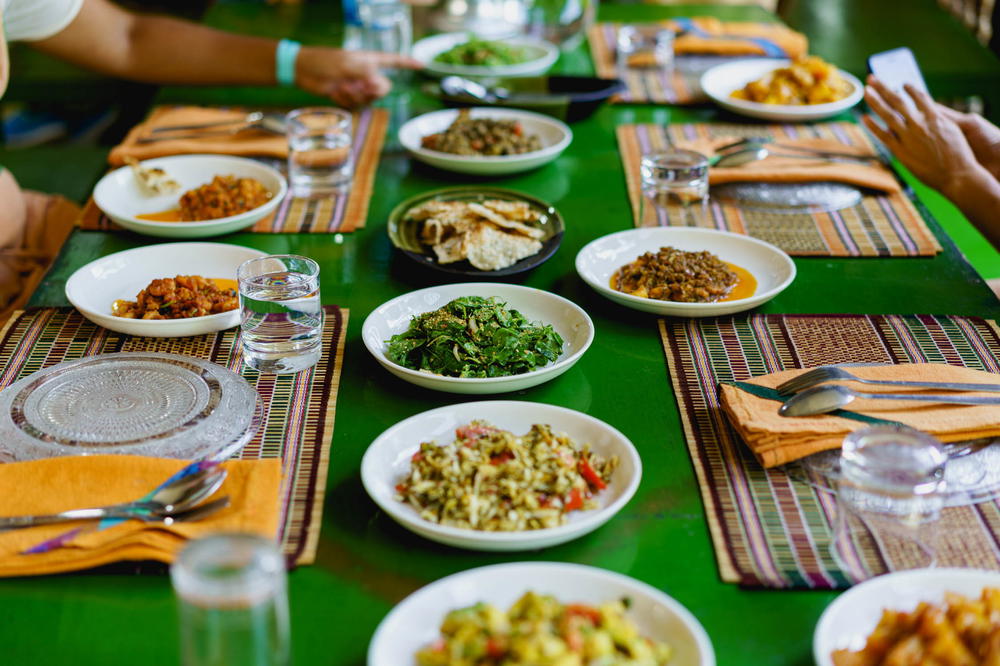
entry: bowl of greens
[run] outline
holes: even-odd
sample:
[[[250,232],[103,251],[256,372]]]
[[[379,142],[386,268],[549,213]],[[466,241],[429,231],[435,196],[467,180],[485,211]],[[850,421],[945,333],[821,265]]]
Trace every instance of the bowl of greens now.
[[[419,40],[412,47],[412,56],[424,63],[426,73],[433,76],[459,75],[469,77],[511,77],[538,76],[548,71],[559,57],[558,47],[546,41],[526,36],[517,36],[500,39],[483,39],[466,32],[456,32],[436,35]]]
[[[569,300],[548,292],[524,286],[494,283],[464,283],[427,288],[402,295],[376,308],[363,323],[362,336],[365,346],[378,362],[394,375],[421,387],[461,394],[487,394],[517,391],[543,383],[570,369],[589,347],[594,338],[594,324],[584,310]]]

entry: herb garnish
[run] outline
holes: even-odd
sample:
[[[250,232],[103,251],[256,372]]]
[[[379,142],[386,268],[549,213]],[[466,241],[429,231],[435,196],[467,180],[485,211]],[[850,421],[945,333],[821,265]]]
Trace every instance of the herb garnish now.
[[[562,354],[563,340],[551,325],[531,323],[520,312],[511,309],[494,297],[469,296],[455,299],[440,309],[413,317],[407,330],[388,339],[388,359],[409,369],[428,371],[451,377],[499,377],[526,373],[557,359]]]

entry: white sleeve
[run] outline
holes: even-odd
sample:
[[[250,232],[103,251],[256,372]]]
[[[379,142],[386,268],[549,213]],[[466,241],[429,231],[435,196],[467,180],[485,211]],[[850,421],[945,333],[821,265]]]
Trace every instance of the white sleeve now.
[[[9,41],[33,41],[48,38],[58,33],[68,26],[79,12],[84,0],[0,0],[3,11],[4,31]]]

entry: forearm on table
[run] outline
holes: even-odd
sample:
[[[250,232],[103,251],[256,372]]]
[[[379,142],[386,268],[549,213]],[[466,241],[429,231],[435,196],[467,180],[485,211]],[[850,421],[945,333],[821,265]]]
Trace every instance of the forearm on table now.
[[[942,190],[943,194],[957,206],[969,220],[991,243],[996,249],[1000,250],[1000,182],[986,169],[978,165],[955,178],[952,183]]]

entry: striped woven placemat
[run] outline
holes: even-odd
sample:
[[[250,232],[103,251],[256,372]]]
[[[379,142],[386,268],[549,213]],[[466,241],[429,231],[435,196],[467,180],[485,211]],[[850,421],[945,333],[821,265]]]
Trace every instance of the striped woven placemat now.
[[[731,428],[719,404],[719,382],[739,381],[785,369],[851,362],[903,363],[916,362],[946,363],[1000,373],[1000,332],[994,322],[978,318],[920,315],[753,315],[730,318],[660,320],[659,327],[687,444],[701,492],[722,580],[751,586],[837,588],[910,564],[910,555],[898,544],[874,540],[867,534],[853,534],[845,571],[829,551],[836,505],[833,494],[813,483],[799,463],[764,470]],[[1000,569],[1000,502],[994,501],[943,510],[937,565]]]
[[[864,191],[861,203],[836,211],[806,211],[799,213],[777,213],[760,209],[743,208],[733,203],[710,200],[704,226],[751,235],[776,245],[790,254],[800,256],[932,256],[942,249],[909,196],[901,190],[891,193]],[[635,226],[656,226],[662,222],[652,207],[648,207],[644,219],[640,219],[641,186],[640,163],[642,155],[668,149],[674,142],[708,138],[764,136],[776,141],[810,137],[835,140],[845,144],[875,150],[859,125],[850,122],[839,121],[806,125],[711,123],[678,124],[666,126],[651,124],[617,126],[618,145],[624,167]]]
[[[263,233],[346,233],[364,227],[372,194],[378,162],[384,141],[389,117],[387,109],[369,108],[354,114],[353,130],[354,176],[346,192],[310,198],[287,196],[274,213],[255,223],[248,231]],[[114,230],[120,228],[99,209],[91,196],[86,204],[78,222],[80,228],[86,230]],[[284,159],[256,158],[287,175],[287,165]]]
[[[617,31],[621,24],[613,23],[597,23],[589,29],[588,34],[592,59],[598,76],[603,78],[620,79],[625,83],[627,89],[612,100],[627,103],[649,103],[685,105],[706,101],[707,97],[702,93],[699,82],[700,73],[686,73],[678,66],[669,71],[653,69],[637,69],[629,68],[619,72],[616,57]]]
[[[244,366],[237,328],[201,336],[172,338],[135,337],[113,332],[91,323],[73,308],[34,308],[14,313],[0,333],[0,389],[34,372],[60,362],[104,353],[146,351],[182,354],[210,361],[240,374],[256,388],[263,402],[264,420],[259,431],[236,457],[244,459],[281,458],[283,462],[282,504],[279,527],[279,539],[290,566],[313,563],[318,542],[348,313],[337,306],[324,306],[323,354],[315,367],[292,375],[263,375]]]

